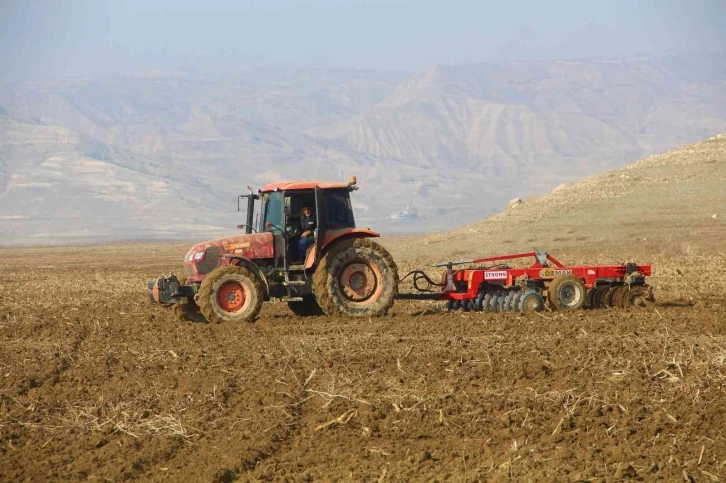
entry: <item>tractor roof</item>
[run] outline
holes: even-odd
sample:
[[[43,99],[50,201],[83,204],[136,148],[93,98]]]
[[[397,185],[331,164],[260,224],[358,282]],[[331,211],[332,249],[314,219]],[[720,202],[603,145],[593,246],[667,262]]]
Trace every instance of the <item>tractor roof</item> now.
[[[338,189],[343,188],[347,189],[351,186],[349,183],[333,182],[303,181],[282,181],[268,184],[262,188],[261,192],[269,192],[279,190],[283,191],[300,190],[310,190],[316,187],[323,189]]]

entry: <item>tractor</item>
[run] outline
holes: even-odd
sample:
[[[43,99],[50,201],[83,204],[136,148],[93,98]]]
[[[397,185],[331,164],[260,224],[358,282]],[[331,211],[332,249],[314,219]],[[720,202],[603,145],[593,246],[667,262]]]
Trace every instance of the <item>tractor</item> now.
[[[300,316],[319,315],[340,315],[356,317],[385,316],[397,295],[399,279],[397,267],[388,251],[371,239],[381,236],[370,228],[356,228],[350,193],[358,188],[355,177],[348,182],[278,182],[269,184],[256,192],[248,187],[248,194],[238,196],[238,211],[242,201],[246,198],[246,221],[238,227],[244,234],[201,243],[192,247],[184,258],[185,277],[180,279],[173,275],[148,282],[150,300],[155,303],[175,306],[180,316],[189,320],[214,322],[255,321],[264,302],[274,298],[287,302],[293,313]],[[315,226],[313,243],[303,254],[299,249],[302,231],[300,224],[302,206],[314,206]]]

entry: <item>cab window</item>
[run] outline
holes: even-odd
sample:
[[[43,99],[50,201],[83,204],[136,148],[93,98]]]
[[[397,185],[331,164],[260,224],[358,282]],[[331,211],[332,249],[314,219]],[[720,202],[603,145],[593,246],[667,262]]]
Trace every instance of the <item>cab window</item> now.
[[[280,234],[283,223],[283,191],[273,192],[262,195],[264,196],[264,219],[263,230],[269,232],[276,234]],[[268,221],[272,226],[267,226]]]

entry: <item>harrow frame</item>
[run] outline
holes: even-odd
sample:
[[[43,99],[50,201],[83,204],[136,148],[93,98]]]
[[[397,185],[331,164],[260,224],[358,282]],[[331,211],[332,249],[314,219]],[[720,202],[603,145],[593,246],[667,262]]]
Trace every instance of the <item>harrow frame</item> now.
[[[623,287],[628,289],[641,286],[647,289],[647,298],[652,300],[652,289],[646,282],[646,277],[652,274],[652,266],[633,263],[614,265],[583,265],[567,266],[543,250],[530,252],[486,257],[466,261],[448,262],[431,265],[435,267],[448,267],[443,274],[441,283],[429,283],[439,288],[438,292],[399,294],[399,298],[408,299],[430,299],[446,301],[449,309],[505,311],[515,311],[542,310],[545,306],[545,300],[553,300],[548,292],[551,282],[562,275],[577,278],[587,292],[604,287],[614,288]],[[509,261],[533,256],[534,262],[531,266],[523,268],[514,268],[502,263],[486,266],[476,266],[458,269],[453,266],[465,264],[470,265]],[[541,301],[528,306],[522,305],[520,299],[532,292],[538,295]],[[593,306],[593,299],[588,292],[586,305]],[[601,306],[611,306],[609,302],[601,302]],[[418,285],[413,283],[417,290],[424,292]],[[487,300],[483,299],[487,294],[491,294]],[[495,301],[489,302],[493,296]],[[550,303],[551,309],[555,304]]]

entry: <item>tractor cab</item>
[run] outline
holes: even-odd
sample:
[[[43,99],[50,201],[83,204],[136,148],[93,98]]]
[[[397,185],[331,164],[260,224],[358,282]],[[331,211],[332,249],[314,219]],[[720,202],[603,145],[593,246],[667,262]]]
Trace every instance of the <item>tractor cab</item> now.
[[[247,224],[239,227],[246,227],[248,232],[271,233],[273,237],[275,268],[284,270],[313,267],[320,258],[324,246],[337,237],[355,228],[355,221],[349,192],[357,189],[355,177],[348,183],[302,182],[281,182],[269,184],[255,194],[242,195],[248,197]],[[306,206],[311,208],[315,226],[312,235],[313,242],[308,250],[300,250],[301,239],[308,227],[300,226],[303,217],[302,210]],[[259,200],[259,212],[255,214],[255,200]]]

